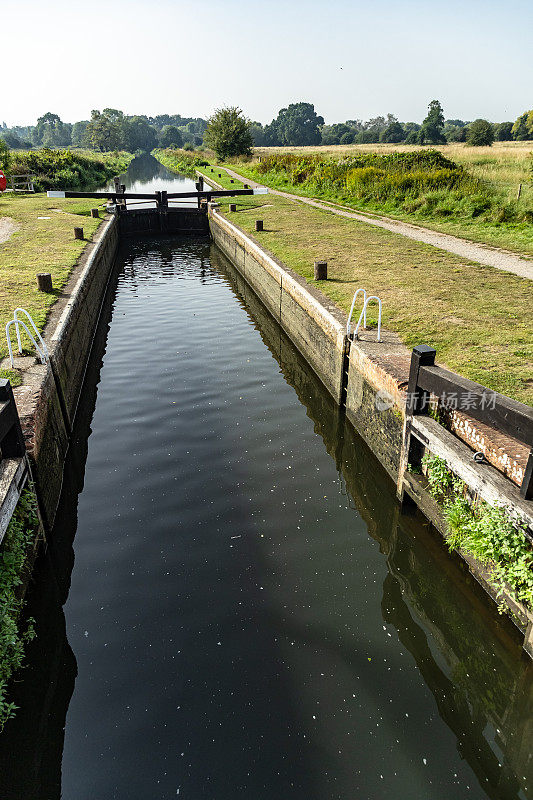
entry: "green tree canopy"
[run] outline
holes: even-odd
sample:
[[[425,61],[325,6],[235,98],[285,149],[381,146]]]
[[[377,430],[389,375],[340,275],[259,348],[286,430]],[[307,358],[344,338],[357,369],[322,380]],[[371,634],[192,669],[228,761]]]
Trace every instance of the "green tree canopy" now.
[[[91,147],[100,151],[110,151],[122,149],[123,145],[123,134],[122,127],[123,117],[122,112],[118,112],[114,109],[105,109],[102,113],[96,109],[91,112],[91,119],[87,126],[86,133],[87,139]]]
[[[161,147],[174,147],[181,148],[183,145],[183,137],[181,133],[175,125],[165,125],[162,130],[159,139],[159,143]]]
[[[395,121],[390,124],[387,127],[380,135],[380,141],[386,143],[398,143],[404,141],[407,135],[405,130],[399,121]]]
[[[11,163],[11,155],[9,151],[9,148],[4,139],[0,136],[0,170],[7,174],[9,170]]]
[[[324,125],[324,118],[316,114],[313,103],[299,102],[280,110],[277,119],[273,121],[281,144],[298,146],[319,144],[321,140],[320,126]]]
[[[512,131],[513,123],[509,121],[497,124],[495,128],[495,139],[498,141],[512,141],[513,137]]]
[[[446,143],[446,139],[444,135],[444,116],[442,106],[438,100],[432,100],[428,107],[428,113],[418,133],[418,140],[420,144],[428,143],[433,144],[441,144]]]
[[[147,152],[151,152],[158,144],[158,138],[156,129],[150,125],[145,116],[134,116],[124,118],[121,124],[123,140],[123,147],[130,152],[133,153],[139,150]]]
[[[494,140],[494,130],[492,124],[484,119],[477,119],[469,125],[466,139],[467,143],[472,146],[491,146]]]
[[[512,127],[512,134],[515,140],[528,140],[533,139],[533,110],[525,112],[518,117]]]
[[[253,146],[253,139],[251,129],[251,121],[244,116],[240,108],[234,106],[217,109],[208,121],[204,137],[204,142],[215,151],[216,155],[223,160],[229,157],[250,154]]]

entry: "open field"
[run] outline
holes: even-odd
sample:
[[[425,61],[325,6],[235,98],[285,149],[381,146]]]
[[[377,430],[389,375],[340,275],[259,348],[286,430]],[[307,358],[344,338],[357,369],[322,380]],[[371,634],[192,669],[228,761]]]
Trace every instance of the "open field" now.
[[[383,324],[398,334],[407,346],[425,343],[436,347],[439,362],[467,377],[523,402],[533,404],[533,339],[530,320],[524,312],[531,302],[531,283],[527,280],[467,261],[432,247],[356,221],[343,218],[274,195],[237,198],[237,212],[227,214],[228,218],[255,237],[276,256],[313,284],[313,261],[327,259],[330,279],[320,283],[321,290],[347,312],[356,288],[363,286],[383,299]],[[264,220],[265,232],[255,233],[254,222],[259,217]]]
[[[57,298],[78,258],[84,249],[86,242],[74,239],[73,230],[75,226],[83,227],[86,239],[92,237],[101,221],[90,217],[90,209],[96,205],[94,199],[84,200],[47,198],[45,194],[24,195],[20,194],[6,194],[0,197],[0,218],[10,218],[18,228],[0,246],[0,330],[3,331],[16,306],[22,306],[31,314],[38,328],[42,330],[50,308]],[[37,290],[36,282],[37,272],[51,272],[54,292],[48,295]],[[20,382],[19,374],[10,370],[1,370],[0,375],[11,379],[13,386]],[[0,341],[0,358],[8,355],[5,336],[3,332]]]
[[[490,219],[483,215],[473,217],[463,211],[460,205],[451,204],[445,217],[436,213],[408,212],[393,203],[364,202],[326,192],[321,193],[301,185],[295,185],[272,175],[258,175],[257,168],[259,157],[276,153],[315,154],[343,157],[360,153],[385,153],[419,151],[421,146],[375,144],[371,145],[342,145],[326,147],[288,147],[256,148],[252,159],[237,162],[232,166],[244,176],[257,179],[271,186],[307,196],[319,196],[325,199],[340,200],[343,204],[356,209],[422,225],[431,229],[523,254],[529,257],[533,256],[533,224],[529,221],[511,221]],[[533,176],[531,172],[533,142],[496,143],[491,147],[473,148],[460,143],[426,149],[437,149],[448,158],[465,167],[474,177],[487,182],[489,189],[497,194],[505,218],[507,209],[514,213],[533,212]],[[519,184],[522,184],[520,200],[516,201]]]

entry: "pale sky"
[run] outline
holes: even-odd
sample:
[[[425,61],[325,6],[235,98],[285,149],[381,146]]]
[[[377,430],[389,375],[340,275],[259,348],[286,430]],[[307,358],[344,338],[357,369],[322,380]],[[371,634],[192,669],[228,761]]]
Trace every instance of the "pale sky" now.
[[[403,121],[421,121],[432,98],[442,101],[446,118],[513,120],[523,111],[533,107],[533,0],[449,0],[440,4],[430,0],[307,1],[199,0],[69,0],[5,0],[2,13],[0,119],[10,124],[32,124],[45,112],[52,111],[68,122],[89,118],[92,108],[116,107],[128,114],[180,113],[184,116],[208,116],[221,105],[239,105],[249,118],[269,123],[283,106],[302,100],[311,102],[328,123],[393,113]]]

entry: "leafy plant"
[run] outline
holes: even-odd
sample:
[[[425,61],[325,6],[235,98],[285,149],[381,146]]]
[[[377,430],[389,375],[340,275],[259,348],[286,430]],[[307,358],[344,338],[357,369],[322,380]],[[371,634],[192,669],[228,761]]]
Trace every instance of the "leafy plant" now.
[[[475,558],[487,568],[497,589],[497,596],[501,598],[505,589],[515,601],[526,603],[529,608],[533,608],[533,551],[525,533],[524,525],[511,519],[506,509],[502,507],[494,507],[484,502],[476,506],[472,505],[466,493],[466,486],[448,467],[445,460],[427,453],[423,460],[429,491],[442,507],[448,528],[448,543],[450,550],[459,549]],[[501,599],[500,610],[505,609],[505,602]]]
[[[25,621],[24,625],[19,624],[24,602],[18,590],[22,583],[24,571],[30,549],[33,544],[38,526],[35,494],[30,486],[21,495],[0,549],[0,731],[5,726],[6,722],[15,715],[17,707],[7,696],[8,685],[12,676],[20,667],[23,661],[25,643],[35,637],[34,622],[31,618]]]
[[[181,149],[170,148],[164,149],[157,149],[153,151],[155,157],[166,167],[175,172],[194,177],[196,168],[208,165],[208,161],[193,151],[192,145],[186,145]]]
[[[19,151],[12,153],[11,174],[32,174],[36,176],[34,182],[37,191],[45,191],[49,189],[85,190],[105,183],[116,174],[124,171],[132,156],[126,153],[82,153],[64,149],[55,150],[44,148],[39,150]]]

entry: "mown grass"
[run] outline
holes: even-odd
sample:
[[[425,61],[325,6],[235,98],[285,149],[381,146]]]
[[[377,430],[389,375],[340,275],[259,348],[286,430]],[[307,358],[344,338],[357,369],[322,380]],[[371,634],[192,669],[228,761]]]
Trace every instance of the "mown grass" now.
[[[496,196],[503,219],[489,219],[487,213],[472,217],[468,197],[462,202],[450,192],[436,198],[435,207],[412,208],[408,211],[399,207],[396,202],[379,202],[340,196],[338,192],[324,191],[291,183],[278,174],[257,174],[258,157],[279,153],[295,153],[331,155],[343,157],[372,152],[383,154],[394,152],[410,152],[419,148],[403,145],[352,145],[328,147],[290,148],[256,148],[254,159],[232,165],[242,176],[258,180],[270,186],[306,196],[316,196],[340,202],[355,209],[389,216],[403,221],[414,222],[431,229],[518,252],[529,256],[533,255],[533,224],[527,221],[516,221],[516,217],[533,210],[533,188],[530,168],[533,143],[529,142],[495,144],[489,148],[474,148],[459,144],[434,148],[467,169],[474,178],[486,183]],[[516,200],[519,184],[522,184],[520,200]],[[514,217],[511,221],[505,221],[508,216]]]
[[[202,174],[211,179],[216,183],[223,187],[223,189],[243,189],[243,182],[229,176],[223,167],[219,167],[215,164],[211,166],[203,166],[198,168],[198,171]]]
[[[466,261],[452,254],[355,220],[346,219],[274,195],[237,198],[237,212],[227,214],[228,218],[253,235],[276,256],[312,284],[314,260],[327,259],[330,279],[319,286],[339,307],[348,311],[355,289],[362,286],[383,299],[383,323],[389,329],[396,332],[408,347],[423,343],[436,347],[439,361],[453,370],[486,386],[528,404],[533,404],[533,341],[531,319],[525,312],[531,303],[531,282],[507,273]],[[265,232],[254,232],[254,222],[259,216],[264,220]]]
[[[90,209],[96,206],[95,199],[84,200],[47,198],[44,194],[27,195],[17,194],[6,194],[0,197],[0,217],[10,217],[18,227],[8,240],[0,245],[0,330],[3,331],[15,308],[21,306],[31,314],[38,328],[42,331],[51,307],[60,293],[87,242],[73,239],[73,227],[83,226],[85,238],[90,239],[97,229],[101,221],[90,216]],[[38,291],[36,281],[37,272],[51,272],[54,292],[49,294]],[[18,371],[0,370],[1,377],[8,377],[15,386],[21,382]],[[0,339],[0,358],[8,355],[5,334]],[[40,221],[39,217],[49,217]]]

